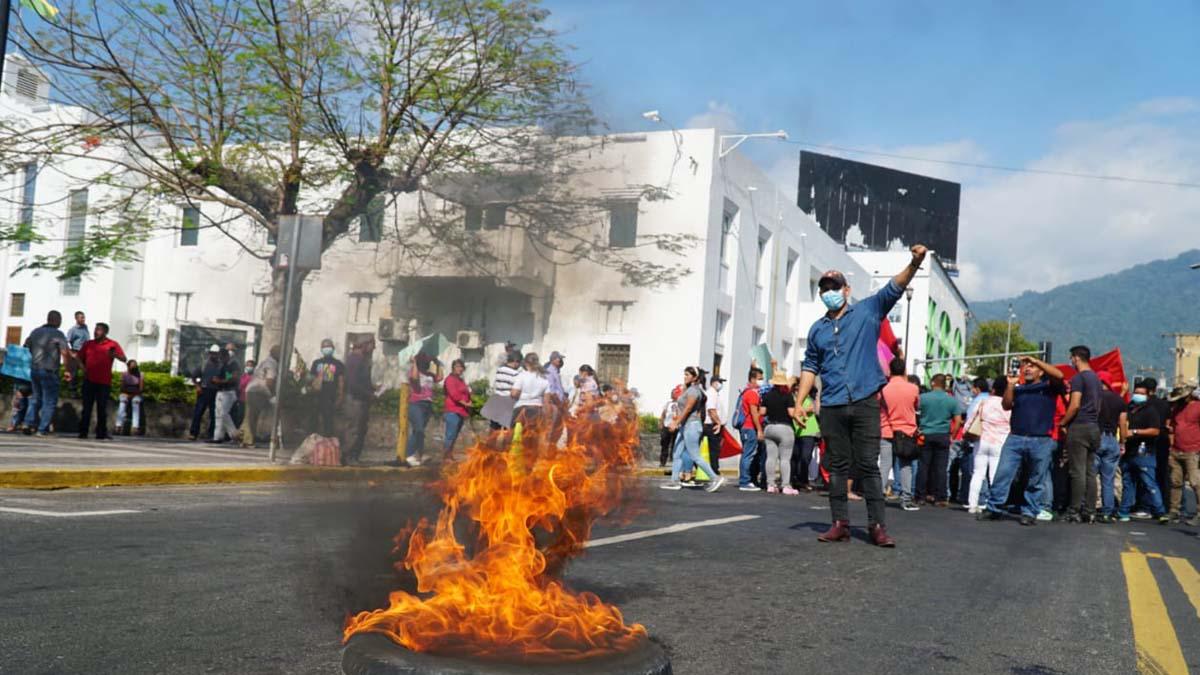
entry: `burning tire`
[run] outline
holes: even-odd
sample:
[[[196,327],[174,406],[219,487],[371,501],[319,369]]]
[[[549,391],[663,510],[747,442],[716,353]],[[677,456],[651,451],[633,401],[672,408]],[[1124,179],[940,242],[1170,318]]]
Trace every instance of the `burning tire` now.
[[[594,675],[668,675],[672,672],[670,662],[664,650],[651,640],[642,640],[629,650],[605,653],[595,657],[551,663],[544,662],[514,663],[413,652],[398,645],[383,635],[365,632],[350,639],[343,651],[342,668],[345,675],[549,675],[553,674]]]

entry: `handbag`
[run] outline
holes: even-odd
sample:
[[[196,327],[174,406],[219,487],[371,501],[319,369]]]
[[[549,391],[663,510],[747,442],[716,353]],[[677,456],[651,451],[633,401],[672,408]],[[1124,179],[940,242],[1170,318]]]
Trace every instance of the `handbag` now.
[[[892,446],[893,456],[902,460],[909,460],[916,459],[919,455],[917,443],[915,438],[903,432],[895,431],[892,441]]]
[[[982,433],[982,416],[977,412],[965,432],[966,436],[970,437],[970,440],[975,440],[979,439]]]

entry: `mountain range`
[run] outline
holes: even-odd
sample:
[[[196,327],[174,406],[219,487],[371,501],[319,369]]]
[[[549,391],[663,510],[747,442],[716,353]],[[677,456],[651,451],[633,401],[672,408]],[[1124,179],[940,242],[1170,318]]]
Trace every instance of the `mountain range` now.
[[[971,310],[979,321],[995,320],[1006,321],[1011,303],[1024,337],[1034,342],[1047,341],[1052,342],[1052,361],[1065,364],[1068,349],[1075,344],[1087,344],[1096,355],[1117,347],[1121,348],[1127,374],[1133,377],[1154,373],[1154,377],[1172,377],[1174,368],[1174,339],[1163,335],[1179,332],[1200,333],[1200,270],[1190,270],[1190,265],[1200,262],[1200,250],[1190,250],[1173,259],[1149,262],[1097,278],[1063,285],[1044,292],[1026,292],[1014,298],[971,303]]]

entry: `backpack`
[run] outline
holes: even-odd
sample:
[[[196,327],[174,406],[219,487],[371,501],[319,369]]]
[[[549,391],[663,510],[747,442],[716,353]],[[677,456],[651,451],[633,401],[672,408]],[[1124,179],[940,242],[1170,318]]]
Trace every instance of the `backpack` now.
[[[731,422],[735,430],[736,429],[741,429],[746,420],[744,409],[742,403],[744,394],[746,390],[744,387],[739,393],[735,405],[735,410]]]

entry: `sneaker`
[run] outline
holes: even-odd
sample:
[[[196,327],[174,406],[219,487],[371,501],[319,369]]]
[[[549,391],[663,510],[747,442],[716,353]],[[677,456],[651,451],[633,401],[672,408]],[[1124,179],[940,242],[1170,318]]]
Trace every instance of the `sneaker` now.
[[[771,485],[767,488],[766,492],[769,494],[778,494],[780,490],[779,489],[776,485]]]
[[[911,501],[902,500],[901,505],[902,510],[911,512],[920,510],[919,506]]]
[[[51,435],[47,432],[43,431],[37,431],[35,435],[39,438],[46,438],[50,436]]]
[[[1119,515],[1116,520],[1121,523],[1127,523],[1131,521],[1131,517],[1128,515]]]
[[[989,509],[984,509],[975,517],[979,521],[993,521],[1000,520],[1004,518],[1003,514]]]
[[[678,484],[682,487],[695,487],[699,484],[694,480],[681,480]]]
[[[662,489],[667,490],[678,490],[682,489],[681,483],[677,482],[667,482],[658,486]]]
[[[1139,511],[1131,514],[1131,518],[1139,520],[1147,520],[1151,519],[1151,515],[1148,513],[1143,511]]]
[[[741,491],[754,492],[760,492],[761,489],[753,485],[742,485],[737,488]]]
[[[1159,525],[1167,525],[1172,523],[1172,518],[1167,514],[1161,514],[1156,519]]]
[[[1023,526],[1035,526],[1037,521],[1035,517],[1033,517],[1026,515],[1022,515],[1019,520],[1019,524]]]
[[[800,493],[798,490],[790,486],[788,486],[782,490],[782,494],[787,495],[799,495]]]
[[[421,464],[421,459],[416,456],[408,456],[405,461],[411,467],[419,467]]]
[[[1054,520],[1054,516],[1052,512],[1042,509],[1036,517],[1036,520],[1046,522],[1050,522]]]
[[[1106,514],[1100,514],[1095,518],[1095,522],[1099,524],[1110,524],[1114,522],[1113,516]]]
[[[974,515],[979,513],[980,509],[979,507],[967,507],[967,512]]]
[[[726,478],[718,476],[713,480],[704,488],[708,492],[714,492],[718,491],[720,487],[724,484]]]

